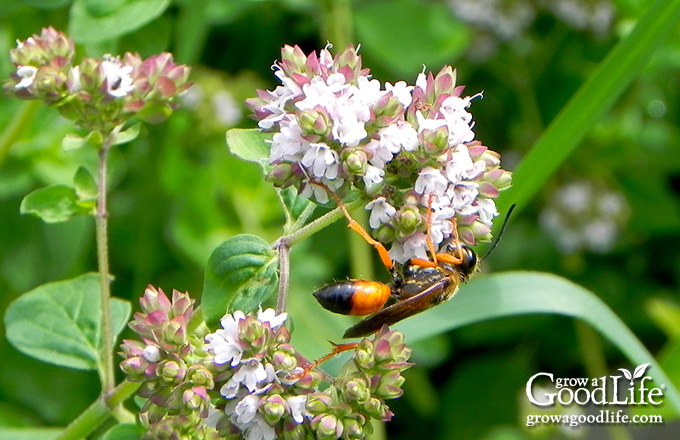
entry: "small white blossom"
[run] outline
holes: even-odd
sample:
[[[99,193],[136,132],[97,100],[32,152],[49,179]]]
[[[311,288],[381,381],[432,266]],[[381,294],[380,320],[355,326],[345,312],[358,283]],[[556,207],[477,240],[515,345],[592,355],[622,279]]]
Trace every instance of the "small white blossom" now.
[[[337,153],[326,145],[322,143],[310,144],[310,147],[301,159],[301,163],[305,166],[307,170],[310,170],[313,176],[317,178],[321,178],[325,177],[331,180],[335,179],[338,174],[339,157]]]
[[[260,414],[257,414],[250,423],[242,427],[245,431],[245,436],[246,440],[274,440],[276,437],[276,433],[273,427],[268,424]]]
[[[363,176],[364,183],[369,191],[375,186],[383,182],[384,171],[381,169],[372,165],[368,165],[366,168],[366,172]]]
[[[372,229],[378,229],[380,226],[389,222],[396,212],[396,208],[391,205],[387,202],[385,197],[378,197],[366,205],[364,209],[370,210],[369,224]]]
[[[310,143],[303,138],[301,129],[294,117],[288,116],[281,121],[280,131],[273,135],[270,153],[270,163],[276,163],[283,160],[294,162],[299,161],[302,157],[304,152],[310,148]]]
[[[393,95],[399,100],[400,104],[406,108],[411,104],[412,100],[412,91],[414,87],[409,85],[404,81],[398,81],[393,85],[387,81],[385,84],[386,91],[391,91]]]
[[[206,335],[206,350],[214,354],[214,362],[218,365],[223,365],[230,362],[233,367],[240,363],[242,355],[242,348],[239,342],[239,322],[245,318],[243,312],[239,311],[235,311],[233,315],[229,314],[225,315],[221,320],[222,329],[218,329],[213,333]]]
[[[473,162],[470,156],[468,147],[463,144],[458,144],[455,149],[451,152],[450,158],[445,167],[445,174],[450,182],[456,184],[463,180],[473,180],[485,172],[486,164],[482,161]]]
[[[291,414],[296,423],[301,424],[304,420],[304,416],[307,416],[309,414],[306,409],[307,395],[298,395],[296,396],[291,396],[286,398],[286,401],[290,409]]]
[[[70,69],[69,74],[70,76],[70,80],[68,88],[69,93],[75,93],[81,90],[82,86],[81,84],[80,71],[80,66],[75,66]],[[193,89],[195,87],[191,87],[189,90]]]
[[[418,147],[418,134],[411,124],[405,121],[398,121],[397,123],[391,124],[379,131],[379,136],[380,146],[387,149],[391,154],[396,154],[403,150],[408,152],[413,151]]]
[[[256,414],[259,407],[259,403],[260,397],[254,394],[249,394],[242,398],[238,403],[235,408],[234,413],[236,416],[236,422],[240,427],[252,421]]]
[[[154,363],[160,361],[161,357],[160,351],[158,347],[154,345],[147,345],[144,349],[142,353],[143,357],[149,362]]]
[[[14,87],[16,89],[28,88],[32,85],[36,77],[38,69],[32,66],[25,65],[21,65],[17,67],[17,75],[22,78]]]
[[[322,187],[318,185],[313,184],[309,182],[306,182],[303,189],[300,193],[301,196],[309,199],[313,196],[319,203],[323,204],[329,202],[329,197],[326,190]]]
[[[272,308],[268,308],[264,310],[260,309],[259,310],[257,315],[257,319],[262,322],[266,322],[270,324],[270,329],[275,329],[279,327],[286,321],[287,317],[287,313],[276,314],[276,311]]]
[[[420,231],[418,231],[411,235],[403,242],[394,242],[388,253],[393,260],[402,263],[411,258],[418,258],[427,259],[427,239],[426,234]]]
[[[328,112],[334,119],[334,123],[331,131],[333,138],[343,145],[351,147],[356,146],[368,135],[365,128],[365,122],[369,120],[371,116],[370,109],[365,105],[356,100],[346,99],[338,102],[335,111]]]
[[[495,201],[492,199],[484,198],[480,198],[477,202],[479,219],[482,223],[490,227],[492,226],[492,222],[494,217],[498,216],[499,214],[496,208]]]
[[[133,67],[122,62],[121,62],[119,58],[108,55],[104,55],[101,67],[103,73],[105,77],[106,92],[110,95],[116,97],[123,97],[134,91],[134,86],[132,77]]]
[[[414,187],[415,191],[420,194],[437,194],[435,195],[443,194],[449,183],[440,170],[430,167],[426,167],[420,171]]]
[[[264,367],[260,361],[256,359],[250,359],[248,360],[244,360],[238,370],[230,380],[237,383],[241,383],[251,392],[256,391],[258,382],[267,380],[267,373]]]

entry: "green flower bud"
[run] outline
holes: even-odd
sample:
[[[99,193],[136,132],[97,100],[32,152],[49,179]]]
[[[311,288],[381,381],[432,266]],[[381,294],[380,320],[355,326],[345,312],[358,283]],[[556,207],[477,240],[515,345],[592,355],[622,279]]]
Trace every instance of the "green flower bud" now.
[[[278,395],[273,395],[266,398],[266,399],[262,405],[262,410],[264,419],[271,425],[277,423],[287,412],[285,400]]]
[[[312,139],[307,139],[313,141],[317,141],[329,136],[331,127],[330,117],[322,107],[318,106],[314,109],[301,111],[296,114],[296,118],[304,136],[312,135]]]
[[[312,414],[321,414],[326,412],[331,404],[331,400],[330,396],[324,393],[319,392],[309,395],[307,399],[306,406],[307,411]]]
[[[206,368],[202,366],[198,365],[191,365],[189,369],[187,376],[189,381],[193,384],[197,386],[202,386],[208,389],[214,388],[214,382],[212,373]]]
[[[120,363],[120,367],[127,376],[130,381],[135,382],[141,380],[145,377],[145,371],[149,364],[142,356],[136,356],[126,359]]]
[[[342,434],[343,430],[343,426],[334,415],[328,414],[320,417],[316,423],[312,422],[312,427],[316,430],[317,438],[322,439],[335,439],[339,438]]]
[[[448,141],[449,131],[447,126],[443,125],[435,129],[426,129],[421,132],[419,136],[425,157],[438,156],[448,148]]]
[[[407,204],[402,207],[395,215],[396,224],[399,231],[403,234],[409,235],[417,231],[423,222],[419,208],[413,204]]]
[[[363,403],[367,401],[371,397],[371,393],[367,382],[365,378],[361,377],[354,377],[352,378],[345,378],[349,380],[347,380],[342,383],[342,389],[346,397],[351,400],[356,402]]]
[[[348,152],[343,154],[343,165],[347,172],[354,175],[360,176],[365,174],[367,167],[368,163],[368,159],[366,153],[362,150],[357,148]]]
[[[364,432],[361,424],[355,419],[349,418],[345,418],[342,422],[343,426],[343,430],[346,438],[351,439],[360,439],[364,438]]]
[[[373,352],[373,344],[367,339],[363,339],[359,343],[355,349],[353,358],[354,362],[359,369],[366,369],[371,368],[375,364],[375,360]]]
[[[157,365],[156,370],[156,374],[160,377],[163,382],[168,383],[178,383],[184,380],[186,373],[186,366],[182,360],[176,359],[178,360],[170,360],[162,361]]]

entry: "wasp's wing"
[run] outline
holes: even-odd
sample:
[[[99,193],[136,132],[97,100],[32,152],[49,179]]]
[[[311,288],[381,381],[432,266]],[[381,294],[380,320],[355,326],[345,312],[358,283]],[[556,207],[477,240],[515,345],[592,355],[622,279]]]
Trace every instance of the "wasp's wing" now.
[[[458,286],[451,277],[447,277],[437,281],[417,294],[406,299],[397,302],[369,316],[348,329],[344,334],[342,338],[352,338],[365,336],[378,331],[384,324],[389,326],[434,306],[453,295]]]

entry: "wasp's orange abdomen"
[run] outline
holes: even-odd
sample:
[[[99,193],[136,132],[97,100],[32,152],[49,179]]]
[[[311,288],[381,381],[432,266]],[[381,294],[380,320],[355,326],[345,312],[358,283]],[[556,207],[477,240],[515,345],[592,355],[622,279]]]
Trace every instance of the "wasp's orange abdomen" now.
[[[365,315],[376,312],[382,308],[391,294],[390,287],[382,283],[374,281],[358,280],[350,280],[326,286],[314,293],[315,297],[323,307],[332,312],[347,315]]]

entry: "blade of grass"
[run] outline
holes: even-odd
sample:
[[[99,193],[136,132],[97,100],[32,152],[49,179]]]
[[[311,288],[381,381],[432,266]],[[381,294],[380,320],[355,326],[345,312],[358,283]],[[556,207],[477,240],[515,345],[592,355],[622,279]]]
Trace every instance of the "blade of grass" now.
[[[520,210],[535,195],[575,149],[588,132],[610,109],[618,98],[642,70],[653,53],[680,18],[680,1],[657,0],[648,10],[627,37],[617,44],[556,117],[514,171],[513,186],[505,192],[498,202],[498,209],[500,213],[506,212],[512,204],[517,204]]]
[[[508,272],[478,278],[467,284],[453,300],[398,324],[396,328],[404,332],[409,343],[466,325],[496,318],[531,314],[554,314],[572,317],[587,323],[615,345],[635,366],[649,362],[653,366],[652,375],[656,382],[665,385],[664,395],[680,415],[680,394],[671,380],[661,368],[652,355],[612,310],[592,292],[565,279],[551,274],[528,272]]]

